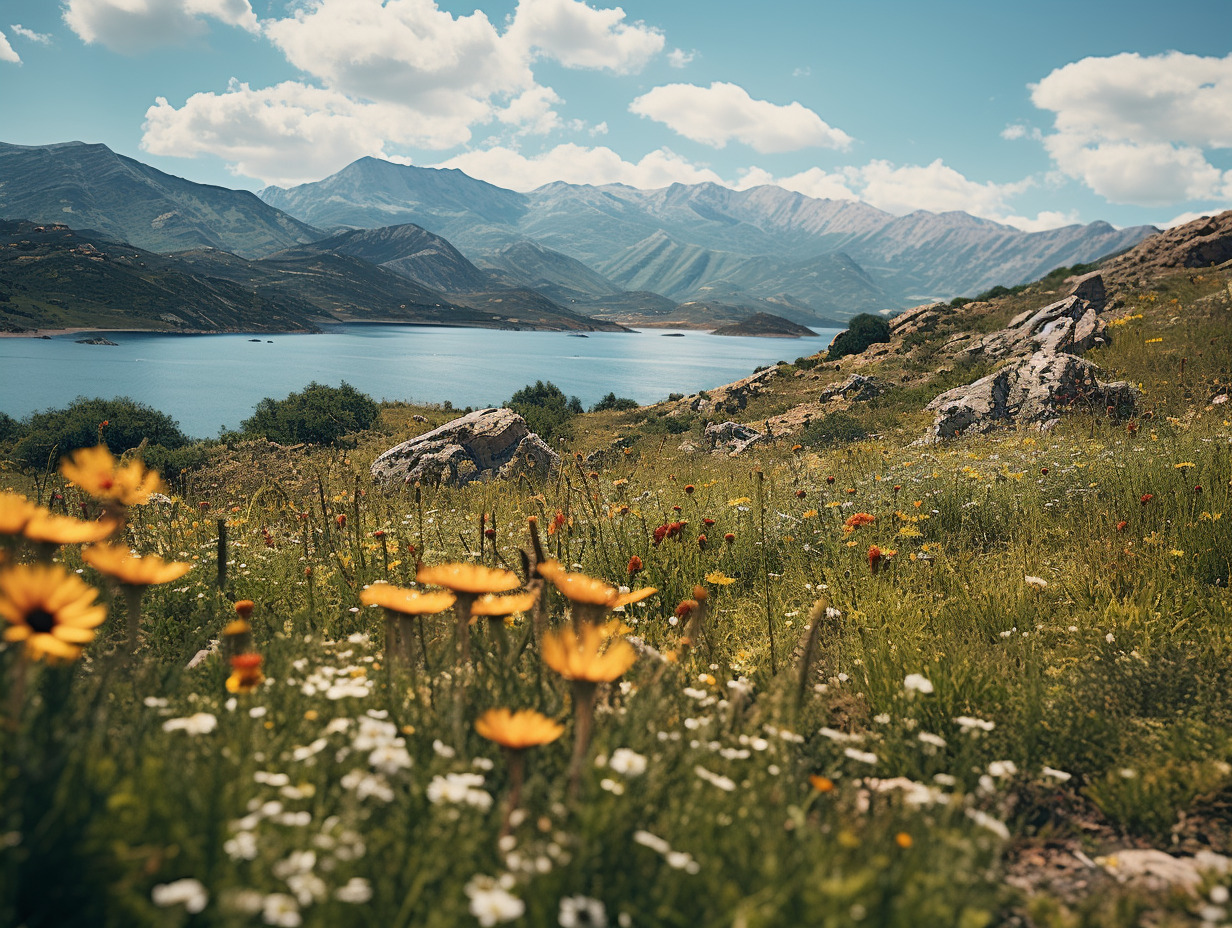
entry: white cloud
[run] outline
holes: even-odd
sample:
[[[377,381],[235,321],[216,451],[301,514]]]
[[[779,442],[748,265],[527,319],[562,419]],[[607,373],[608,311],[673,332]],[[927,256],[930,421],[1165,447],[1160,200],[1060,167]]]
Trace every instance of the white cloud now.
[[[1001,138],[1007,140],[1017,140],[1027,138],[1037,141],[1041,141],[1043,137],[1041,131],[1037,128],[1018,123],[1007,125],[1000,134]]]
[[[901,214],[920,209],[938,212],[960,210],[990,218],[1002,216],[1007,212],[1006,199],[1021,193],[1033,184],[1028,180],[1002,184],[973,181],[938,159],[926,166],[914,165],[896,166],[885,160],[875,160],[862,167],[842,169],[842,174],[865,202],[892,213]]]
[[[1030,89],[1035,106],[1055,113],[1054,132],[1043,140],[1059,169],[1113,202],[1161,206],[1186,200],[1232,197],[1232,172],[1223,172],[1209,163],[1206,150],[1232,148],[1232,54],[1222,59],[1172,52],[1154,56],[1126,53],[1104,58],[1088,57],[1055,70]]]
[[[469,110],[469,121],[481,120],[491,115],[491,98],[515,96],[535,85],[526,59],[499,35],[482,11],[455,18],[428,0],[319,0],[309,10],[301,10],[293,17],[265,23],[264,32],[295,66],[323,81],[331,89],[362,99],[408,104],[417,110],[444,116],[460,106]]]
[[[519,127],[525,133],[546,134],[563,126],[561,118],[552,106],[563,102],[552,88],[537,86],[523,92],[498,113],[498,118],[501,122]]]
[[[20,64],[21,60],[17,53],[13,50],[3,32],[0,32],[0,62],[7,62]]]
[[[632,112],[662,123],[686,138],[722,149],[731,140],[740,141],[763,153],[792,151],[810,147],[846,149],[853,141],[846,133],[827,124],[816,113],[797,102],[784,105],[754,99],[739,85],[715,81],[709,88],[688,84],[662,85],[635,99],[628,108]]]
[[[554,181],[598,185],[621,183],[645,189],[655,189],[675,183],[692,184],[706,182],[722,183],[722,179],[711,170],[697,166],[666,148],[650,152],[637,162],[626,161],[610,148],[601,146],[592,148],[566,143],[536,156],[528,157],[508,148],[498,147],[465,153],[448,159],[434,166],[444,168],[457,168],[472,176],[509,189],[528,191]]]
[[[830,173],[815,167],[793,175],[777,178],[764,169],[753,167],[743,172],[735,189],[744,189],[765,184],[772,184],[813,198],[824,199],[854,200],[860,197],[849,187],[849,180],[841,174]]]
[[[536,51],[571,68],[610,70],[619,73],[636,72],[663,49],[665,40],[661,32],[640,22],[626,24],[623,8],[596,9],[579,0],[520,0],[506,36],[511,44],[525,53]]]
[[[66,0],[62,15],[66,24],[87,44],[100,43],[114,51],[131,54],[167,44],[175,44],[205,31],[207,27],[202,17],[210,17],[227,24],[255,32],[259,26],[248,0]]]
[[[11,28],[14,35],[39,44],[50,44],[52,37],[50,34],[39,33],[25,27],[20,24],[11,24]]]
[[[464,122],[446,118],[434,120],[395,104],[361,103],[333,91],[288,82],[255,91],[246,84],[233,82],[225,94],[198,93],[177,109],[161,97],[147,110],[141,147],[152,154],[188,157],[209,153],[225,159],[233,172],[282,186],[318,180],[362,156],[385,157],[384,146],[390,142],[444,148],[464,142],[470,133]]]
[[[1077,209],[1066,212],[1044,210],[1038,213],[1034,219],[1028,217],[1013,215],[987,217],[1027,232],[1036,232],[1049,230],[1081,223]]]
[[[695,59],[696,52],[685,52],[679,48],[675,48],[667,54],[668,63],[672,68],[683,69]]]
[[[1213,215],[1213,211],[1201,212],[1188,211],[1175,216],[1169,220],[1159,223],[1155,223],[1156,227],[1166,230],[1203,218]]]

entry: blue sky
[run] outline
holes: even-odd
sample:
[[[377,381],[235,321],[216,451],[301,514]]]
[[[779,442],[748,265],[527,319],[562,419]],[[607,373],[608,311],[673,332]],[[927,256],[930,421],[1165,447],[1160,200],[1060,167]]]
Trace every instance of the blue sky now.
[[[98,143],[191,180],[253,189],[318,180],[364,155],[453,168],[522,191],[552,180],[654,187],[711,180],[737,188],[772,182],[813,196],[860,199],[891,212],[959,209],[1031,230],[1104,218],[1115,225],[1160,224],[1232,207],[1232,4],[1225,0],[1054,2],[875,0],[837,2],[630,0],[618,6],[597,0],[66,0],[0,0],[0,141],[34,145],[74,139]]]

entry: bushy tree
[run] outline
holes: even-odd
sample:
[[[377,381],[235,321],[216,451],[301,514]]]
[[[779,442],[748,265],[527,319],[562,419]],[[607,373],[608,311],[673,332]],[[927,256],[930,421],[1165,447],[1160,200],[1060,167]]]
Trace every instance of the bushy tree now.
[[[625,411],[638,408],[639,404],[635,400],[624,397],[617,397],[614,392],[610,392],[590,408],[590,412],[599,412],[612,410],[617,411]]]
[[[14,448],[15,459],[30,467],[54,466],[59,458],[79,448],[94,446],[101,439],[117,455],[136,447],[144,442],[170,449],[182,448],[190,442],[180,429],[177,422],[168,415],[127,397],[109,399],[77,397],[68,407],[34,413],[21,423],[19,437]]]
[[[344,381],[338,388],[313,381],[299,393],[292,393],[282,400],[264,398],[257,404],[253,416],[240,423],[243,433],[283,444],[305,443],[322,444],[336,444],[343,436],[370,428],[379,414],[379,406],[372,398],[358,391]]]
[[[890,341],[890,330],[889,323],[881,317],[865,313],[861,313],[851,318],[847,329],[835,337],[828,350],[827,360],[835,360],[847,355],[860,353],[872,344]]]
[[[576,396],[569,398],[555,385],[550,382],[536,381],[535,385],[528,385],[514,393],[505,406],[515,412],[526,420],[528,428],[546,441],[563,438],[568,439],[573,435],[569,419],[583,411],[580,400]]]

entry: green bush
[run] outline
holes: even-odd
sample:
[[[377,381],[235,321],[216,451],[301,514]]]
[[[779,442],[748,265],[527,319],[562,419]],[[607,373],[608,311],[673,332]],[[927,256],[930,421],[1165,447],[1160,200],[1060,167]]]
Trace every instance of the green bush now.
[[[584,411],[578,397],[567,398],[559,388],[550,382],[536,381],[535,385],[528,385],[514,393],[505,406],[524,418],[529,429],[537,434],[546,441],[572,438],[571,418]]]
[[[337,444],[343,437],[369,428],[379,416],[379,405],[370,397],[344,382],[336,388],[313,381],[300,393],[292,393],[282,401],[267,397],[259,402],[252,417],[242,422],[241,427],[245,434],[284,444],[300,443]]]
[[[890,324],[883,318],[862,312],[851,319],[846,330],[838,334],[830,345],[827,356],[827,360],[834,360],[848,355],[860,353],[872,344],[888,342],[890,338]]]
[[[859,441],[866,437],[868,433],[861,422],[853,416],[843,412],[836,412],[809,423],[801,432],[800,443],[807,447],[816,447],[840,443]]]
[[[59,458],[77,449],[96,445],[100,439],[117,455],[134,448],[144,442],[170,449],[180,448],[190,443],[175,421],[166,414],[126,397],[111,399],[77,397],[68,407],[34,413],[21,423],[19,437],[14,448],[14,457],[26,466],[40,468],[57,462]]]
[[[639,404],[635,400],[624,397],[617,397],[614,392],[610,392],[590,408],[590,412],[599,412],[612,410],[617,411],[625,411],[638,408]]]

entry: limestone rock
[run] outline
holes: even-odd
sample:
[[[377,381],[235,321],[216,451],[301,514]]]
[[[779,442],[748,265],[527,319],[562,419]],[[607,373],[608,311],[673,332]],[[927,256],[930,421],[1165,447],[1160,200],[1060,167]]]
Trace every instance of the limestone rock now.
[[[968,385],[958,387],[936,397],[927,407],[937,413],[932,435],[933,441],[971,432],[986,432],[998,426],[1019,422],[1040,424],[1056,418],[1060,410],[1074,406],[1102,411],[1110,407],[1121,413],[1137,404],[1138,390],[1126,382],[1103,383],[1097,377],[1098,366],[1072,355],[1046,350],[1041,350]]]
[[[370,469],[374,480],[387,488],[414,481],[457,485],[497,475],[505,476],[523,471],[547,472],[559,465],[559,457],[538,436],[530,432],[523,418],[509,409],[489,408],[475,411],[389,449],[376,459]]]
[[[1106,291],[1102,274],[1097,271],[1072,279],[1073,282],[1070,293],[1089,304],[1097,312],[1102,312],[1106,307]]]
[[[875,379],[858,374],[852,374],[847,380],[840,384],[828,388],[821,393],[820,402],[825,403],[837,398],[841,398],[846,400],[859,401],[875,398],[883,392],[883,384]]]
[[[1098,338],[1104,337],[1104,328],[1094,304],[1087,301],[1076,293],[1036,311],[1027,311],[1012,319],[1006,328],[985,337],[970,351],[990,357],[1002,358],[1029,351],[1044,350],[1074,354],[1081,354],[1096,344]],[[1096,284],[1084,283],[1084,292],[1095,293]],[[1102,290],[1102,279],[1097,286]]]
[[[691,399],[690,407],[693,411],[726,414],[736,413],[746,407],[749,400],[763,392],[767,384],[780,374],[778,367],[774,366],[727,385],[711,390],[706,396],[698,395]]]
[[[705,428],[703,438],[712,451],[724,451],[733,456],[741,453],[754,444],[764,439],[765,435],[748,426],[732,421],[726,421],[722,423],[710,423]]]

